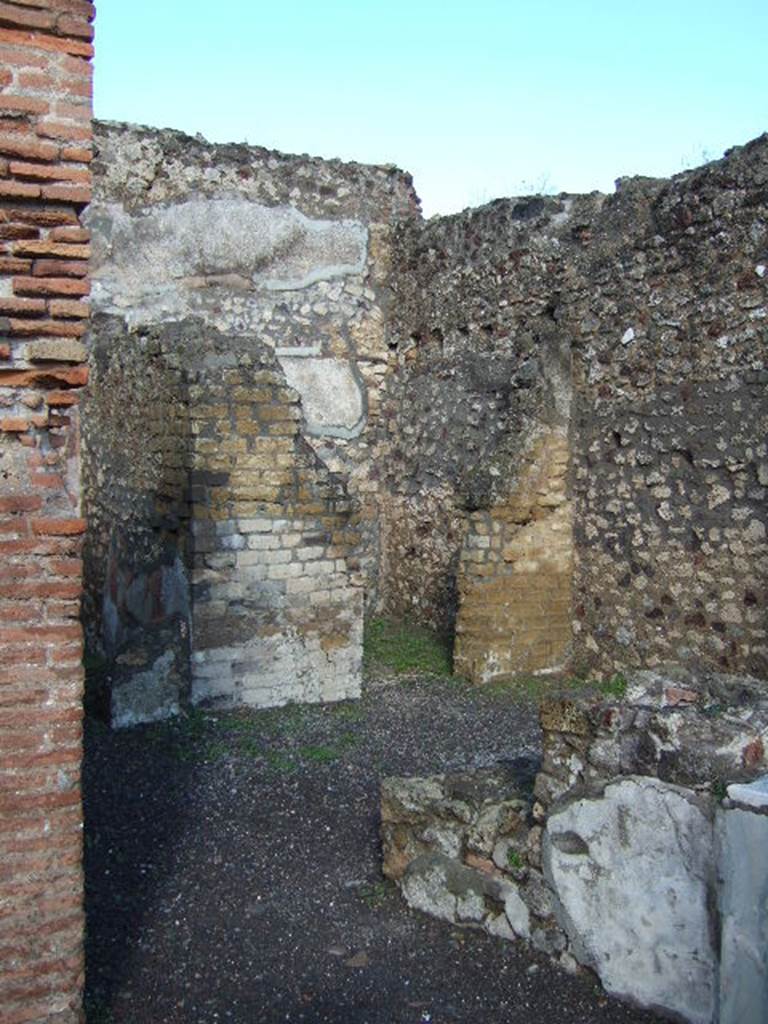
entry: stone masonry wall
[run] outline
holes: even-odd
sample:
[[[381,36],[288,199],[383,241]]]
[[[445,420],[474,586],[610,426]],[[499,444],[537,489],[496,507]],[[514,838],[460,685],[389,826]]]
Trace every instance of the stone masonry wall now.
[[[389,279],[393,224],[418,217],[418,202],[408,176],[391,166],[376,167],[281,154],[245,145],[213,145],[177,132],[106,123],[96,123],[95,198],[88,215],[94,238],[94,304],[100,310],[123,318],[129,326],[169,322],[193,315],[230,337],[254,336],[274,351],[290,386],[300,392],[302,435],[332,473],[342,475],[360,508],[360,559],[370,606],[378,592],[380,457],[383,433],[380,409],[384,378],[396,354],[390,348],[387,322],[392,301]]]
[[[494,507],[503,507],[519,489],[525,453],[543,430],[562,428],[568,438],[570,466],[565,494],[572,507],[574,577],[552,607],[552,623],[568,601],[573,609],[571,668],[584,673],[677,661],[766,676],[766,612],[766,333],[768,264],[768,137],[764,136],[711,164],[668,180],[632,179],[621,182],[616,194],[499,200],[481,209],[402,228],[397,233],[392,341],[399,353],[386,392],[388,443],[382,516],[382,602],[387,611],[451,629],[459,590],[467,606],[458,621],[482,621],[481,591],[463,574],[480,563],[476,525],[486,521],[493,536]],[[514,591],[511,572],[492,603],[525,616],[525,597]],[[472,671],[459,640],[458,661]],[[503,628],[514,637],[514,619]],[[557,534],[545,546],[557,548]]]
[[[175,712],[189,698],[191,614],[189,584],[190,552],[189,529],[189,453],[191,445],[188,387],[180,353],[170,353],[167,334],[150,328],[130,334],[121,319],[98,316],[93,321],[90,352],[90,379],[83,407],[83,476],[86,518],[84,618],[89,632],[89,650],[104,663],[90,674],[88,698],[91,708],[121,725],[160,718]]]
[[[9,1022],[78,1021],[83,974],[80,775],[82,699],[81,630],[78,620],[81,586],[81,544],[84,524],[80,511],[78,398],[87,377],[82,341],[88,315],[88,233],[81,224],[81,212],[90,198],[92,5],[81,0],[2,3],[0,23],[0,751],[0,1019]]]
[[[677,661],[766,676],[766,589],[768,570],[766,483],[768,260],[768,137],[763,137],[711,164],[665,182],[631,181],[606,202],[585,246],[584,278],[587,285],[565,316],[573,336],[575,394],[574,491],[577,558],[575,608],[576,658],[584,666],[610,671],[623,666]]]
[[[270,348],[257,342],[233,351],[232,339],[219,337],[199,369],[187,371],[190,380],[192,576],[192,700],[214,699],[266,707],[296,701],[329,701],[359,696],[362,660],[362,590],[352,565],[359,539],[346,489],[326,468],[301,436],[299,395],[290,387]],[[195,353],[188,351],[190,366],[195,364]]]
[[[706,167],[665,182],[637,178],[622,182],[616,194],[499,200],[478,210],[421,223],[409,179],[396,170],[289,157],[245,146],[213,146],[177,133],[106,124],[98,127],[97,200],[89,215],[95,238],[95,296],[98,307],[135,325],[196,316],[233,337],[253,334],[274,350],[288,382],[301,396],[301,434],[329,470],[344,480],[359,507],[360,559],[368,609],[453,631],[460,599],[465,603],[457,659],[478,677],[525,667],[601,672],[672,659],[765,672],[765,437],[766,140],[759,140]],[[519,501],[527,458],[540,436],[567,438],[566,486],[553,489],[566,509],[535,519],[539,548],[553,559],[492,559],[497,583],[473,584],[483,544],[475,527],[505,530],[503,507]],[[494,651],[486,667],[461,652],[495,630],[511,637],[541,629],[539,655]],[[481,612],[494,586],[493,611]]]
[[[92,359],[94,371],[86,405],[86,480],[88,488],[88,588],[94,648],[106,655],[104,695],[113,724],[122,725],[165,717],[189,703],[207,699],[263,705],[344,698],[360,692],[362,593],[354,568],[359,536],[345,487],[329,473],[299,434],[299,400],[269,348],[249,336],[227,337],[197,319],[128,329],[121,318],[101,315],[94,320]],[[114,418],[120,404],[132,410],[129,423]]]
[[[163,514],[154,515],[155,481],[131,507],[139,517],[127,533],[123,516],[112,517],[105,483],[113,475],[94,428],[89,492],[94,508],[102,508],[120,537],[107,554],[97,515],[89,532],[89,571],[95,603],[102,602],[104,565],[128,587],[141,590],[141,608],[130,607],[135,647],[113,652],[112,703],[120,688],[118,664],[125,664],[134,700],[155,681],[172,676],[162,695],[154,686],[154,716],[168,713],[184,698],[185,572],[191,572],[192,699],[222,698],[261,703],[340,698],[359,688],[362,570],[370,605],[377,599],[379,547],[378,475],[373,450],[380,441],[379,415],[382,381],[392,357],[384,324],[390,293],[387,278],[392,223],[419,212],[409,178],[395,169],[291,157],[248,146],[216,146],[176,133],[103,123],[97,126],[96,198],[88,214],[94,237],[94,303],[109,318],[96,323],[94,351],[109,349],[115,339],[98,337],[105,323],[123,322],[120,361],[134,367],[134,397],[144,394],[162,423],[162,400],[137,379],[150,368],[137,344],[141,333],[157,327],[164,377],[181,370],[190,438],[188,495],[191,537],[169,535]],[[143,459],[155,451],[154,469],[165,477],[171,452],[156,453],[140,400],[131,410]],[[114,390],[106,377],[94,383],[93,400],[106,427]],[[134,580],[135,528],[153,538],[151,559],[142,554],[141,584]],[[155,608],[150,596],[171,580],[171,609]],[[171,326],[197,320],[194,346]],[[148,643],[147,622],[152,618],[157,642]],[[125,719],[150,713],[136,704]]]
[[[392,270],[397,301],[393,311],[392,344],[397,346],[398,362],[388,382],[385,402],[389,447],[382,469],[387,491],[383,505],[382,600],[387,612],[397,617],[412,617],[447,631],[453,628],[457,606],[456,576],[468,521],[481,522],[493,507],[506,504],[520,487],[517,476],[539,434],[566,430],[570,415],[570,342],[553,317],[567,277],[566,250],[575,244],[563,240],[561,226],[577,210],[592,210],[593,198],[540,198],[500,200],[481,209],[399,228]]]

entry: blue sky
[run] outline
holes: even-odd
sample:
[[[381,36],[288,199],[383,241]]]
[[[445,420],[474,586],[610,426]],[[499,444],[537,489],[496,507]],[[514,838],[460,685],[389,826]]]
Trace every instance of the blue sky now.
[[[712,158],[768,129],[768,0],[665,0],[527,3],[514,0],[409,0],[297,0],[280,4],[249,0],[225,0],[217,6],[195,0],[101,0],[96,21],[95,109],[97,116],[198,132],[215,141],[243,141],[285,151],[379,163],[395,163],[412,173],[426,214],[450,212],[500,196],[537,191],[611,191],[616,177],[631,174],[669,175]]]

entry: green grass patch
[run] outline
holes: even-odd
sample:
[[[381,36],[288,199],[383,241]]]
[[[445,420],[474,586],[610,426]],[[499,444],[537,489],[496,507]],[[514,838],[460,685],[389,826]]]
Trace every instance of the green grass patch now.
[[[305,706],[290,703],[283,706],[261,710],[259,714],[259,724],[263,733],[279,736],[284,736],[296,734],[304,728],[309,709]]]
[[[216,762],[222,760],[230,754],[234,753],[234,749],[233,745],[227,742],[225,738],[215,738],[207,741],[202,748],[201,754],[202,758],[205,762]]]
[[[206,713],[202,708],[192,708],[184,715],[177,720],[177,732],[180,738],[192,742],[196,742],[204,738],[210,731],[216,720]]]
[[[292,757],[288,754],[282,751],[267,750],[264,755],[266,761],[270,769],[276,773],[285,774],[291,774],[298,769]]]
[[[380,909],[386,901],[390,891],[390,888],[385,881],[377,881],[362,886],[359,891],[359,895],[361,899],[370,909],[375,910]]]
[[[725,799],[727,795],[727,784],[725,780],[721,778],[716,778],[712,783],[711,788],[713,797],[719,802]]]
[[[388,668],[399,674],[415,672],[449,677],[452,673],[451,645],[449,641],[424,627],[403,624],[376,618],[367,624],[364,631],[364,662],[366,667],[381,666]]]
[[[366,717],[366,711],[360,702],[347,702],[349,701],[332,705],[332,713],[335,718],[350,722],[362,722]]]
[[[627,682],[622,674],[618,673],[609,679],[605,680],[598,684],[598,688],[599,692],[606,696],[617,698],[623,698],[626,693],[627,687]]]
[[[514,870],[522,870],[524,863],[522,856],[519,851],[510,848],[507,853],[507,860],[510,867]]]
[[[262,752],[262,745],[258,739],[254,737],[247,736],[241,739],[237,746],[237,750],[240,754],[250,758],[255,758],[260,756]]]
[[[340,755],[340,750],[335,747],[327,745],[311,746],[300,747],[299,753],[305,760],[320,764],[333,762],[339,759]]]
[[[499,679],[479,686],[481,692],[491,698],[498,699],[538,702],[546,698],[581,692],[587,688],[587,684],[581,680],[556,674],[538,675],[521,674],[513,677]]]
[[[251,759],[262,755],[262,733],[258,716],[241,712],[212,712],[199,708],[193,708],[177,718],[148,726],[147,741],[182,763],[217,762],[229,757]]]
[[[176,718],[147,726],[146,741],[159,749],[168,757],[182,764],[213,764],[228,760],[238,762],[263,760],[271,771],[279,773],[292,773],[312,764],[330,763],[338,760],[360,742],[354,726],[365,714],[355,705],[350,705],[332,719],[334,735],[323,745],[311,743],[311,730],[319,709],[291,704],[283,707],[257,710],[215,710],[196,708]]]
[[[498,679],[478,687],[479,692],[492,699],[515,701],[529,701],[537,703],[547,698],[577,697],[581,695],[594,695],[620,700],[625,694],[627,687],[626,679],[619,673],[604,681],[560,673],[539,675],[520,675]]]

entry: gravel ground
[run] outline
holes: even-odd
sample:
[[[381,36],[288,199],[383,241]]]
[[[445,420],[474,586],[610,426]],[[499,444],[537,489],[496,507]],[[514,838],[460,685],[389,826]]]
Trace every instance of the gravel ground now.
[[[196,712],[187,719],[115,733],[94,722],[88,722],[84,778],[86,821],[87,1001],[89,1024],[274,1024],[281,1022],[352,1024],[608,1024],[650,1024],[659,1018],[609,999],[589,977],[572,977],[523,947],[439,922],[407,908],[395,887],[381,878],[378,833],[378,784],[383,775],[436,773],[537,751],[540,740],[534,703],[448,680],[391,678],[379,673],[368,680],[363,700],[336,705],[233,712]]]

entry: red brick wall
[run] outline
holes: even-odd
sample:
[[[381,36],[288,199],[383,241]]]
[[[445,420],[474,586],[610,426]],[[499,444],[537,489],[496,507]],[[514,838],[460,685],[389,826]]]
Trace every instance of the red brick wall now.
[[[82,520],[80,516],[78,398],[87,376],[82,339],[88,320],[88,238],[79,217],[90,197],[92,5],[81,0],[20,0],[0,3],[0,1024],[53,1021],[65,1024],[79,1020],[83,971],[80,780],[82,693],[80,603]]]

